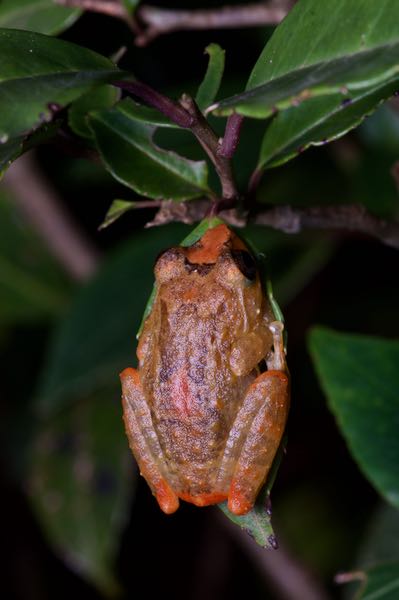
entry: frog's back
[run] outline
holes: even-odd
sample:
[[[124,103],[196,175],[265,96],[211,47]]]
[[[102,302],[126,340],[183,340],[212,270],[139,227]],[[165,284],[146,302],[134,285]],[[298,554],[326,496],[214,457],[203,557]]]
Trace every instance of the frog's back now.
[[[255,376],[255,372],[238,378],[231,370],[229,358],[241,317],[234,300],[222,286],[208,286],[205,290],[190,288],[191,296],[176,283],[171,291],[164,290],[152,315],[153,322],[149,326],[151,337],[147,351],[152,360],[148,361],[142,370],[143,386],[149,403],[154,424],[176,491],[185,497],[206,496],[215,492],[214,485],[231,425],[237,413],[246,389]]]

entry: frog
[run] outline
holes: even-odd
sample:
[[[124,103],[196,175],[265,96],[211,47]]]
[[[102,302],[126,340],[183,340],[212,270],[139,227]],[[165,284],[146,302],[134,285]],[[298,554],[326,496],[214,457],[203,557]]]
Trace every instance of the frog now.
[[[290,400],[290,386],[283,335],[284,325],[276,317],[270,300],[263,286],[258,266],[251,251],[238,235],[226,224],[222,222],[207,229],[199,239],[189,246],[174,246],[162,252],[154,263],[155,293],[151,307],[141,329],[137,349],[138,366],[125,368],[121,373],[123,416],[128,440],[142,475],[149,485],[162,511],[167,514],[175,513],[181,500],[199,506],[207,506],[227,501],[228,510],[235,515],[244,515],[252,509],[260,489],[266,480],[285,430]]]

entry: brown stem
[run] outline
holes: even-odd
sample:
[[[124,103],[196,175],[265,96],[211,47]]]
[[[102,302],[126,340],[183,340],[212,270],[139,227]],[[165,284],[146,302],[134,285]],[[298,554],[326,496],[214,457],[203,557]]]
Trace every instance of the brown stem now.
[[[30,155],[25,155],[17,160],[8,170],[4,178],[4,183],[11,191],[17,205],[46,243],[53,254],[74,279],[84,281],[94,272],[98,262],[98,255],[96,250],[89,242],[76,224],[64,209],[61,200],[46,180],[38,171]]]
[[[188,10],[168,9],[152,6],[142,5],[137,12],[139,20],[146,28],[137,36],[135,41],[136,45],[143,46],[147,45],[157,37],[161,35],[183,30],[201,30],[252,27],[278,24],[284,18],[294,2],[275,3],[271,2],[258,2],[239,6],[223,6],[219,8]]]
[[[220,147],[219,139],[201,112],[193,99],[189,95],[184,94],[180,102],[183,107],[193,118],[193,122],[190,128],[193,133],[213,163],[220,180],[222,188],[222,196],[224,200],[235,202],[238,198],[238,192],[235,184],[230,160],[219,153]]]
[[[241,128],[243,123],[244,117],[241,115],[234,113],[229,116],[226,124],[225,133],[219,149],[219,155],[230,159],[232,158],[237,148],[239,141]]]
[[[143,100],[150,105],[169,118],[171,121],[184,128],[191,128],[195,119],[179,104],[147,85],[138,81],[122,80],[113,82],[114,85],[127,91]]]
[[[394,221],[387,221],[372,215],[361,205],[355,204],[353,205],[342,205],[302,208],[293,208],[289,206],[277,206],[259,214],[255,218],[254,223],[261,225],[267,225],[287,233],[297,233],[303,229],[330,229],[354,231],[364,233],[377,238],[385,244],[399,249],[399,223]]]
[[[64,6],[79,8],[83,10],[101,13],[110,16],[125,19],[127,15],[127,13],[122,3],[117,0],[54,0],[56,4]]]

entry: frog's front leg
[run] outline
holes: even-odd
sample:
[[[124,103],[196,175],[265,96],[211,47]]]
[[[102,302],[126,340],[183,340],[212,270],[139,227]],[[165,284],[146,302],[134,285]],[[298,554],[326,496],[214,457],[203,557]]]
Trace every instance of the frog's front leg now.
[[[127,434],[130,446],[138,463],[141,473],[145,478],[157,500],[161,509],[168,514],[175,512],[179,505],[179,500],[166,478],[163,465],[164,460],[163,453],[153,426],[151,414],[145,399],[138,370],[131,368],[127,368],[121,373],[123,414]]]
[[[270,325],[274,340],[274,351],[273,356],[268,362],[268,370],[260,375],[250,386],[246,394],[242,407],[238,413],[229,436],[221,466],[220,474],[224,480],[228,476],[231,482],[228,497],[228,506],[230,511],[235,514],[240,515],[247,513],[253,506],[260,488],[266,479],[282,437],[286,422],[289,404],[289,382],[285,359],[282,334],[283,326],[279,322],[275,322]]]

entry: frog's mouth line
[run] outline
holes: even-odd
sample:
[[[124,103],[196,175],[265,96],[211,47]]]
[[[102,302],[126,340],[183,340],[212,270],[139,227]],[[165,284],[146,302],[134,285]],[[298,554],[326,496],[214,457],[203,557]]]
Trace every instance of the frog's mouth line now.
[[[186,257],[184,263],[185,267],[185,268],[188,273],[196,273],[201,276],[204,276],[208,274],[214,267],[216,263],[191,263]]]

